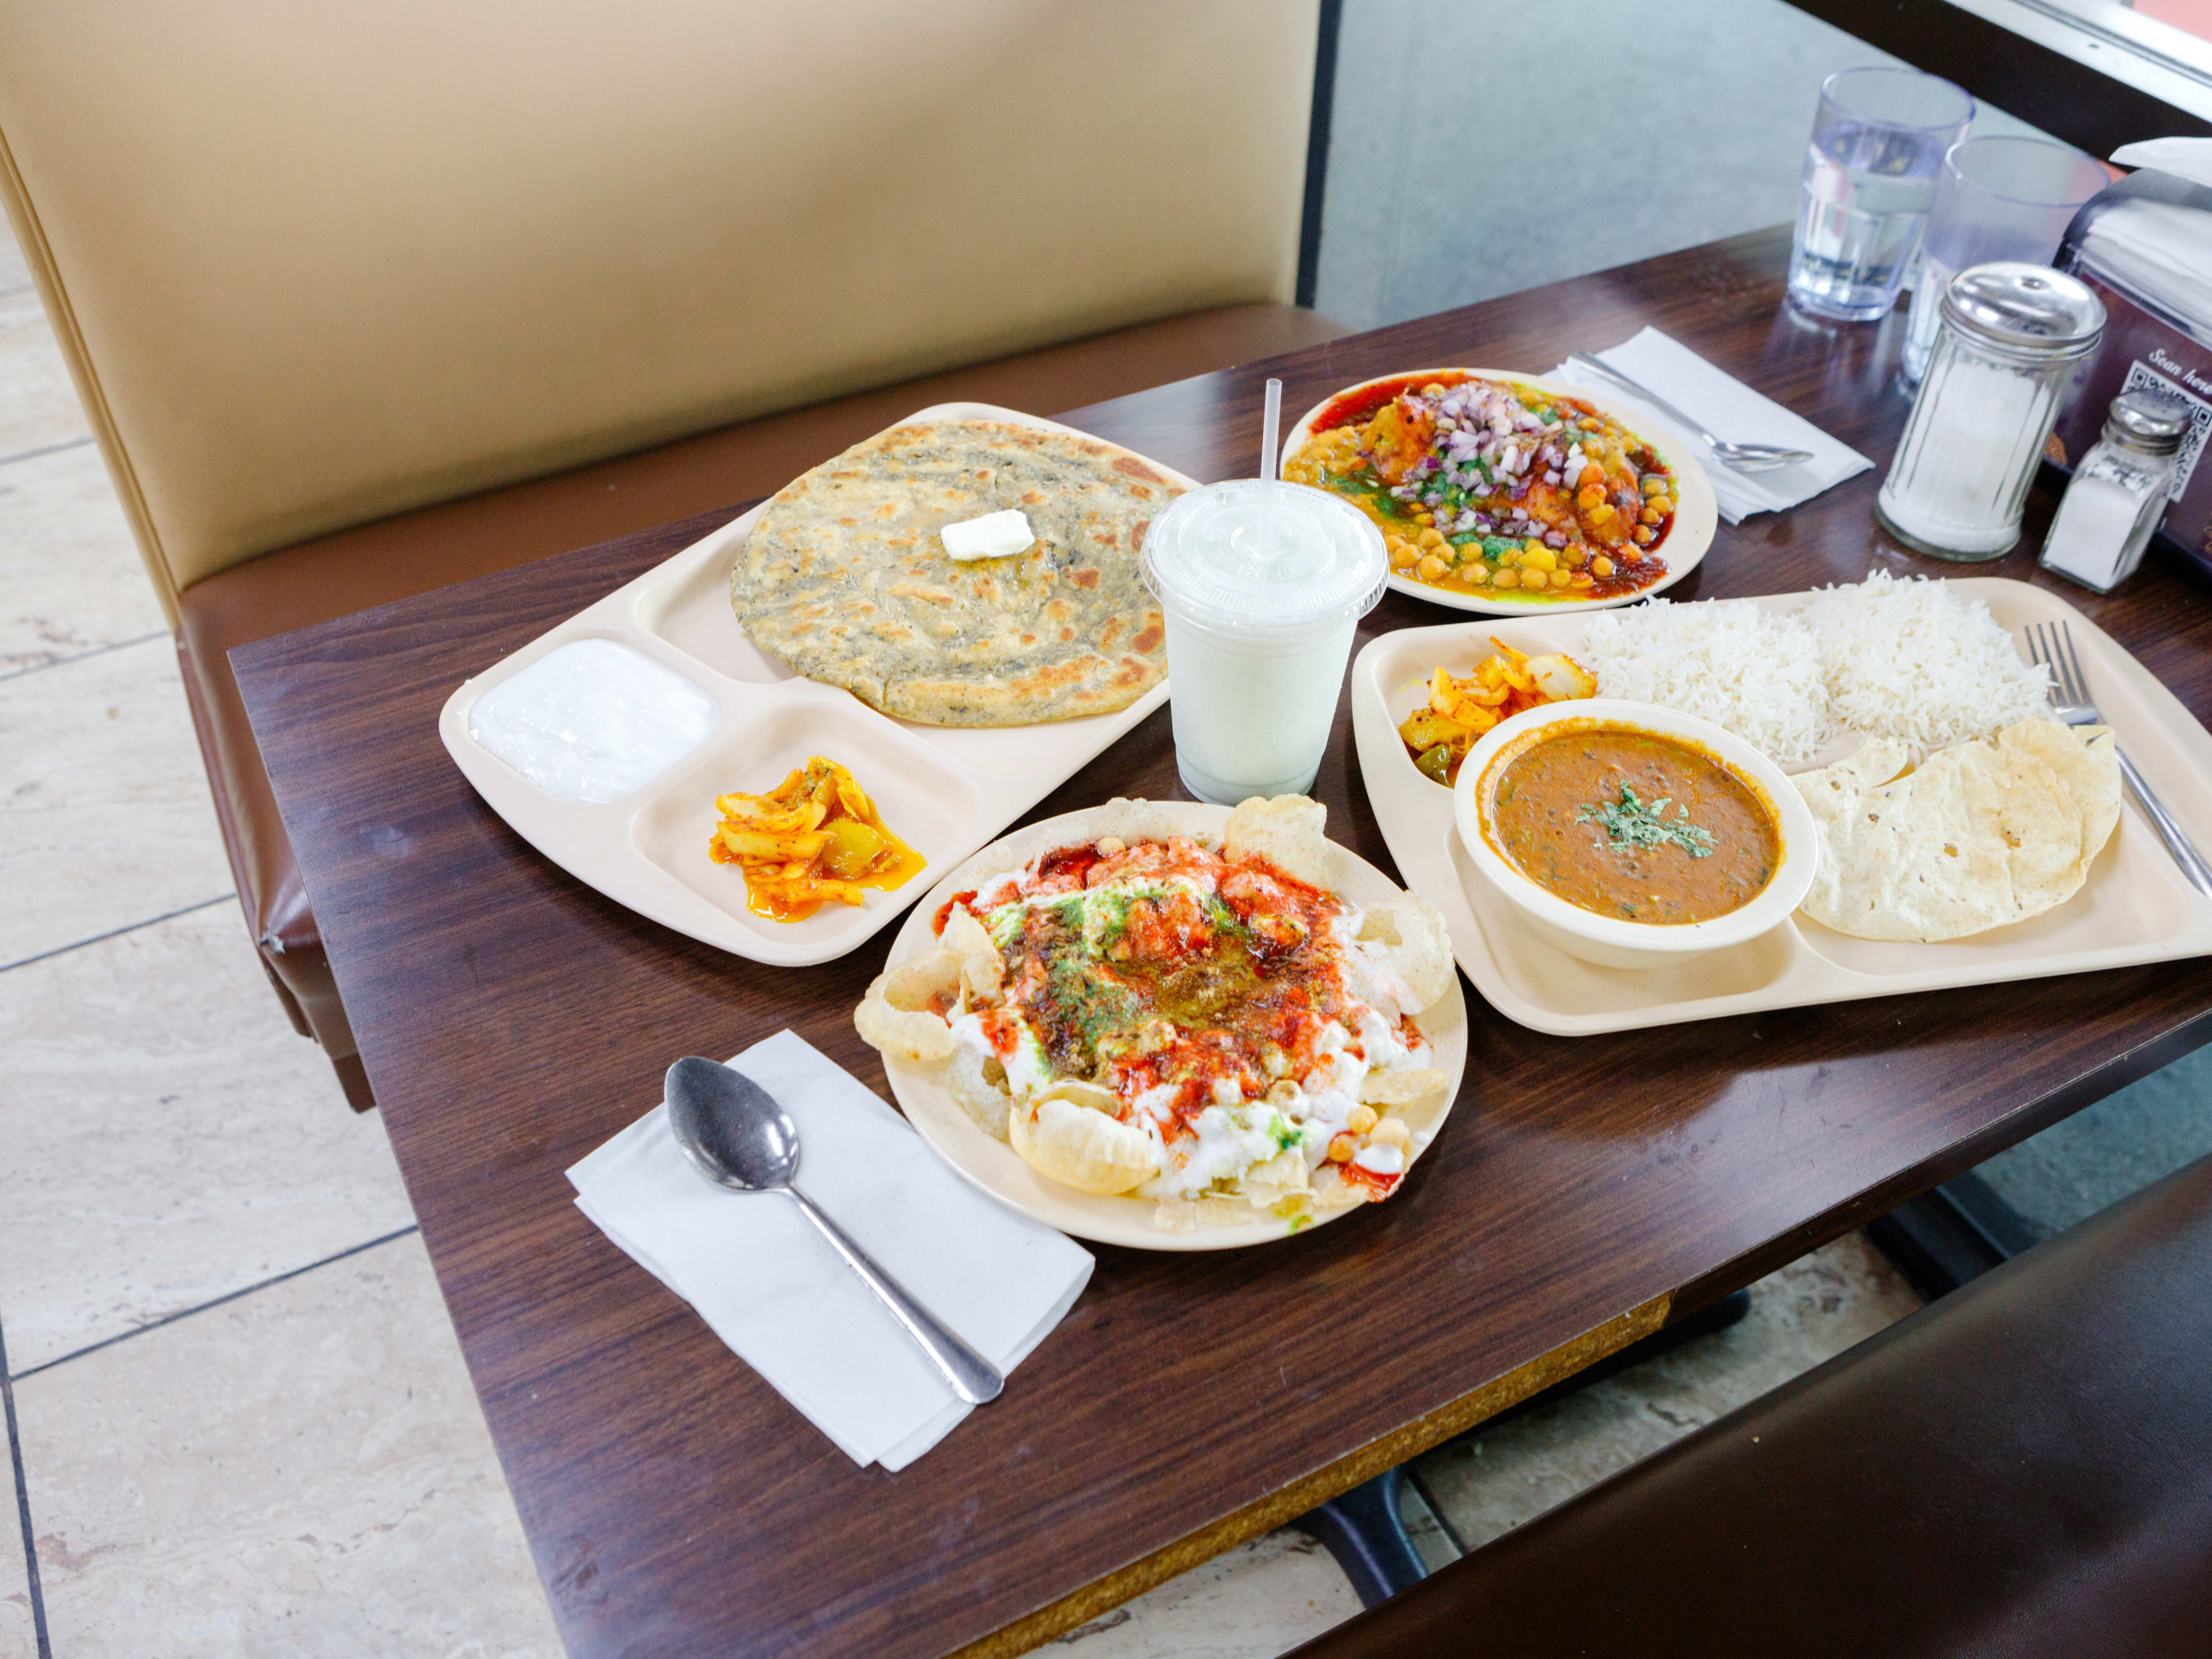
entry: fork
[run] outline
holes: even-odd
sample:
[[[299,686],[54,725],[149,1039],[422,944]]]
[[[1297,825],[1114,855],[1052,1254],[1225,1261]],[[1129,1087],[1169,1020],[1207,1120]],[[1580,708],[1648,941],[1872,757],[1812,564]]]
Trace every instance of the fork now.
[[[1773,445],[1732,442],[1717,438],[1686,413],[1619,370],[1594,356],[1578,351],[1569,354],[1569,363],[1604,376],[1701,438],[1718,459],[1735,471],[1747,472],[1769,470],[1813,459],[1811,453]]]
[[[2066,621],[2033,624],[2025,630],[2031,660],[2051,672],[2055,681],[2054,718],[2070,726],[2105,724],[2099,710],[2089,696],[2086,679]],[[2212,871],[2179,822],[2152,790],[2114,738],[2115,752],[2124,780],[2188,882],[2201,893],[2212,898]]]

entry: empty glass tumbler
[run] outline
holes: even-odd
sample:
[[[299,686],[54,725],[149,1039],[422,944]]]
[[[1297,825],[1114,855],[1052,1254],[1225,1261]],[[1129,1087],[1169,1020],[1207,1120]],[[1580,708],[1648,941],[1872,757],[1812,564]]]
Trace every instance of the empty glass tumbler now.
[[[1908,69],[1863,68],[1838,72],[1824,82],[1804,167],[1789,280],[1790,300],[1802,310],[1821,317],[1853,322],[1878,319],[1893,308],[1928,219],[1943,156],[1964,135],[1976,111],[1973,99],[1950,82]]]
[[[2071,147],[2033,138],[2006,136],[1966,138],[1946,152],[1923,240],[1904,349],[1904,379],[1908,386],[1918,384],[1937,332],[1942,297],[1953,275],[1971,266],[1996,260],[2048,265],[2074,213],[2109,181],[2104,167]]]

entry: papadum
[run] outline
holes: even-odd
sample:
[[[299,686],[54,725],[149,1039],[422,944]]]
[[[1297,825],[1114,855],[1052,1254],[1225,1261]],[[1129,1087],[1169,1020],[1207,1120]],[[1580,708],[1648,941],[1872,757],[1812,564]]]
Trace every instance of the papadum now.
[[[1801,911],[1836,932],[1870,939],[1935,942],[1961,938],[2038,915],[2073,896],[2118,823],[2120,787],[2117,754],[2108,727],[2070,727],[2039,718],[2018,723],[1986,739],[1940,749],[1908,773],[1905,746],[1890,739],[1875,739],[1841,763],[1792,778],[1814,817],[1820,842],[1820,867]]]

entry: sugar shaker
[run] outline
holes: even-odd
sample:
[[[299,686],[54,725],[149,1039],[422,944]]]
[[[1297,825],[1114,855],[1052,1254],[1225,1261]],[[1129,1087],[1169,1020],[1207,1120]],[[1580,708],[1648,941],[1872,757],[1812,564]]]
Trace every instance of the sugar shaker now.
[[[1939,333],[1887,477],[1877,495],[1876,516],[1885,529],[1915,550],[1952,561],[1979,561],[1997,558],[2017,543],[2025,496],[2075,368],[2096,346],[2106,318],[2101,301],[2081,281],[2047,268],[2019,262],[1992,262],[1964,270],[1951,279],[1941,301]]]

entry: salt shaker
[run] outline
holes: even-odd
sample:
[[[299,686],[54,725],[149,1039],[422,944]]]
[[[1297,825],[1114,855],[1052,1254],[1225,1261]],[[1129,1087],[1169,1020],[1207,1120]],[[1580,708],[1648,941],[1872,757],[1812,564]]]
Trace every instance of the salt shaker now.
[[[2177,398],[2142,389],[2124,392],[2112,400],[2101,437],[2079,463],[2054,520],[2039,560],[2042,566],[2100,592],[2108,592],[2135,572],[2167,504],[2178,464],[2178,452],[2190,428],[2189,409]]]
[[[2015,545],[2028,487],[2075,368],[2097,344],[2106,319],[2102,303],[2081,282],[2047,268],[2018,262],[1995,262],[1969,268],[1953,276],[1941,301],[1939,333],[1889,472],[1877,496],[1876,515],[1884,528],[1910,548],[1954,562],[1996,559]]]

